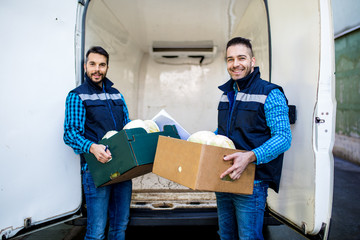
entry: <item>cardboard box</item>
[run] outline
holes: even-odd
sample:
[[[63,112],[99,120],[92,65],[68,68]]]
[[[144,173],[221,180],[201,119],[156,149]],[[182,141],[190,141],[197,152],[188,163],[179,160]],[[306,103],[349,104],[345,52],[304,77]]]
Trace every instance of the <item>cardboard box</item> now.
[[[147,133],[144,129],[140,128],[122,130],[108,139],[104,139],[99,142],[100,144],[107,145],[112,155],[112,160],[104,164],[98,161],[92,153],[85,154],[85,159],[88,164],[89,169],[94,181],[96,187],[103,186],[131,179],[138,176],[151,172],[156,150],[158,138],[160,136],[169,136],[173,138],[179,138],[177,131],[175,126],[164,126],[164,131],[152,133]]]
[[[158,143],[153,168],[153,173],[172,181],[195,190],[199,190],[221,192],[226,192],[244,194],[252,194],[255,172],[255,164],[249,164],[239,179],[234,181],[229,181],[220,179],[220,175],[233,164],[223,160],[223,156],[241,151],[242,150],[229,149],[213,146],[190,142],[183,140],[159,136]]]

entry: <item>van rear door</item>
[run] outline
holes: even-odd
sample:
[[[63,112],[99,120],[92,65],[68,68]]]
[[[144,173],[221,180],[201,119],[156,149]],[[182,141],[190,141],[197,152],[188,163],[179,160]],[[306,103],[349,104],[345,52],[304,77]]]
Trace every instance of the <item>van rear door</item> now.
[[[2,55],[1,60],[2,72],[0,94],[1,103],[0,150],[0,239],[7,239],[22,230],[36,229],[47,224],[67,220],[78,213],[81,203],[81,183],[79,157],[62,141],[65,99],[69,90],[75,87],[75,66],[74,37],[76,18],[77,1],[48,1],[38,0],[34,1],[6,0],[1,2],[0,13],[0,30],[2,34]]]
[[[279,194],[269,191],[268,207],[275,216],[294,227],[301,233],[311,238],[316,236],[320,239],[327,239],[331,216],[333,192],[333,161],[332,150],[335,134],[335,115],[334,58],[333,23],[330,0],[309,1],[268,1],[269,25],[271,40],[271,78],[273,82],[283,86],[289,100],[289,104],[296,106],[297,118],[296,123],[292,125],[293,140],[291,148],[285,154],[280,190]]]

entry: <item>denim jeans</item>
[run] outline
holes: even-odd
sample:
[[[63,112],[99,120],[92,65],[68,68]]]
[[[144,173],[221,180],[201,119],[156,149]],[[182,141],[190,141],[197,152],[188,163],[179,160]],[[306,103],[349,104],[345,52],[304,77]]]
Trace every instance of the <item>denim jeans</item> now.
[[[85,197],[87,208],[87,228],[85,240],[96,239],[105,239],[105,230],[108,218],[109,216],[109,225],[108,240],[125,240],[125,232],[129,219],[130,204],[132,191],[132,184],[131,180],[110,185],[102,187],[96,188],[90,173],[88,170],[82,174]]]
[[[262,234],[263,220],[267,195],[268,183],[258,183],[254,185],[253,195],[247,195],[227,193],[216,193],[219,225],[219,233],[221,240],[238,240],[236,239],[245,240],[264,239]]]

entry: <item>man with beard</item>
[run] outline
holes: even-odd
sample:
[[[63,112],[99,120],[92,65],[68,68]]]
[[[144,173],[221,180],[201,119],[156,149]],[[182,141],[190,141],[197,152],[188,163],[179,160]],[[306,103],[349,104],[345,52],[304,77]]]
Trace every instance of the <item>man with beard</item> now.
[[[109,55],[102,47],[92,47],[86,54],[86,61],[84,65],[85,73],[84,83],[71,91],[67,96],[64,127],[64,142],[71,147],[75,152],[81,156],[82,180],[87,209],[87,229],[85,239],[104,239],[107,220],[109,217],[109,226],[108,239],[120,240],[125,239],[125,232],[129,219],[129,213],[132,189],[132,184],[131,180],[98,188],[96,188],[84,158],[83,153],[92,153],[100,163],[106,164],[111,158],[111,151],[104,146],[98,143],[107,132],[111,130],[120,131],[130,120],[128,114],[128,110],[123,96],[118,90],[112,87],[113,84],[106,76],[108,69]]]
[[[245,168],[250,164],[256,163],[254,187],[252,195],[246,195],[226,193],[216,193],[219,224],[219,233],[222,240],[245,239],[263,239],[262,231],[267,192],[269,187],[278,192],[282,168],[283,154],[290,146],[292,139],[288,114],[287,100],[281,87],[261,79],[259,67],[255,67],[255,61],[250,40],[239,37],[230,40],[227,45],[226,52],[227,69],[231,79],[218,88],[223,91],[218,108],[218,134],[225,135],[233,141],[237,149],[247,150],[223,157],[225,161],[233,161],[232,166],[222,173],[220,179],[228,175],[234,180],[239,179]]]

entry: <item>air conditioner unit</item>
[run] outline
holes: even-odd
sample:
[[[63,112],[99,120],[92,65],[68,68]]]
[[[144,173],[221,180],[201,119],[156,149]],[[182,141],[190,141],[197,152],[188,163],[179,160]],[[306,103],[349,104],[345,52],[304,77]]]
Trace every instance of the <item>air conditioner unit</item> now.
[[[216,56],[217,48],[212,41],[190,41],[182,42],[160,41],[155,41],[152,46],[150,50],[150,54],[153,59],[158,63],[171,64],[197,64],[199,65],[208,64],[212,62]]]

